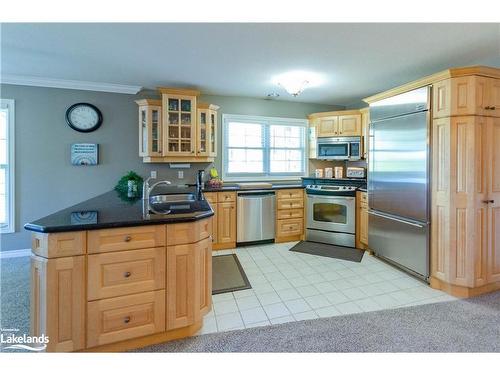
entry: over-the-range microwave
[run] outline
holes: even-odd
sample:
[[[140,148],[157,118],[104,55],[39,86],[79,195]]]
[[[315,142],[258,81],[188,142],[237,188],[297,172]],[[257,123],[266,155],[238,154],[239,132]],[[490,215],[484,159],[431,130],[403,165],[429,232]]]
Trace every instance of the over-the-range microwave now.
[[[317,137],[317,159],[328,160],[361,160],[361,137]]]

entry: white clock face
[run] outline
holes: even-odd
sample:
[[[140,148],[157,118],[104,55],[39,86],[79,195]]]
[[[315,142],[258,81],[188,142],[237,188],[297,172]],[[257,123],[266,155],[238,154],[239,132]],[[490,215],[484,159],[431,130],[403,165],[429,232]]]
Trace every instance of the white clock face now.
[[[76,107],[72,109],[69,115],[69,119],[73,126],[81,130],[88,130],[96,126],[99,120],[99,116],[97,112],[92,107],[81,105]]]

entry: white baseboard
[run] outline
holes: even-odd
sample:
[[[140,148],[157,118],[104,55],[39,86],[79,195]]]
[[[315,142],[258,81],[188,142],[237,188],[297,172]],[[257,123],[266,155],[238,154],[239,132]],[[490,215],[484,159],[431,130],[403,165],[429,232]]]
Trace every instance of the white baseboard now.
[[[21,249],[17,250],[12,250],[4,251],[0,251],[0,259],[14,258],[19,257],[30,256],[31,254],[31,249]]]

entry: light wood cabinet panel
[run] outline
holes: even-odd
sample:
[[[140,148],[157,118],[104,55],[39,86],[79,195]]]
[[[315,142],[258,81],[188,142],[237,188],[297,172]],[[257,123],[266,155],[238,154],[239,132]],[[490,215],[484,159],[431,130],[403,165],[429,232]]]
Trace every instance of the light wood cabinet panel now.
[[[303,198],[299,198],[297,199],[278,199],[277,204],[277,209],[280,210],[286,209],[285,210],[304,208],[304,202]]]
[[[197,249],[197,244],[186,244],[167,247],[167,276],[166,299],[167,305],[166,322],[167,330],[184,327],[193,324],[195,317],[195,310],[199,308],[199,294],[196,272],[196,258],[195,253]]]
[[[478,76],[465,76],[452,78],[438,82],[433,85],[433,118],[440,118],[452,116],[465,116],[470,115],[500,117],[500,80]]]
[[[304,195],[303,190],[304,189],[284,189],[282,190],[277,190],[276,195],[278,200],[283,199],[302,199]]]
[[[282,237],[299,235],[299,236],[303,234],[303,219],[288,219],[284,220],[277,220],[276,237]]]
[[[122,341],[165,331],[165,290],[150,292],[88,302],[88,308],[87,348],[97,346]]]
[[[208,238],[197,243],[195,252],[196,260],[196,273],[199,285],[199,307],[195,312],[198,314],[204,315],[210,311],[212,307],[212,241]]]
[[[165,131],[163,156],[188,156],[195,157],[197,151],[196,147],[197,131],[196,125],[197,119],[197,98],[198,92],[189,92],[192,90],[180,90],[176,89],[160,88],[160,92],[162,96],[163,126]]]
[[[86,254],[86,248],[87,234],[84,230],[77,232],[47,233],[42,233],[34,232],[32,236],[32,251],[37,255],[47,258],[65,257]]]
[[[277,210],[276,216],[277,215],[277,220],[285,219],[302,218],[304,215],[303,209],[292,209],[290,210]]]
[[[215,157],[217,154],[217,127],[218,119],[217,114],[218,106],[212,104],[198,103],[197,115],[198,114],[196,130],[197,134],[197,149],[196,154],[199,156]]]
[[[36,336],[44,334],[50,338],[46,351],[51,352],[68,352],[83,349],[85,345],[85,256],[80,256],[49,259],[36,256],[31,256],[31,335]]]
[[[236,202],[226,202],[224,203],[218,203],[218,210],[217,214],[218,218],[217,237],[217,243],[234,243],[236,240]]]
[[[355,115],[342,115],[338,117],[338,135],[343,136],[361,136],[361,117],[360,113]]]
[[[217,203],[217,193],[215,192],[205,192],[203,194],[206,200],[213,206],[214,203]]]
[[[330,117],[325,117],[319,118],[317,128],[317,136],[320,137],[329,137],[338,135],[338,116],[328,116]]]
[[[114,297],[165,288],[165,265],[166,263],[164,246],[156,248],[136,250],[89,255],[88,260],[88,301],[105,298]]]
[[[155,157],[162,156],[163,136],[161,114],[161,100],[142,99],[136,101],[139,107],[139,156],[144,157]]]
[[[167,246],[169,246],[197,242],[210,236],[212,231],[212,217],[210,217],[205,219],[192,222],[179,223],[175,224],[171,224],[167,225]]]
[[[485,162],[488,177],[487,195],[486,199],[490,202],[487,204],[488,232],[488,250],[486,256],[488,268],[487,271],[487,280],[491,283],[500,281],[500,118],[488,118],[488,130],[486,136],[485,147],[488,151]]]
[[[218,203],[231,202],[235,202],[236,200],[236,193],[234,192],[218,192],[217,195],[217,201]]]
[[[166,232],[165,225],[153,225],[149,226],[144,226],[120,228],[107,229],[88,231],[88,254],[96,253],[118,251],[136,249],[157,247],[165,245],[165,236]]]

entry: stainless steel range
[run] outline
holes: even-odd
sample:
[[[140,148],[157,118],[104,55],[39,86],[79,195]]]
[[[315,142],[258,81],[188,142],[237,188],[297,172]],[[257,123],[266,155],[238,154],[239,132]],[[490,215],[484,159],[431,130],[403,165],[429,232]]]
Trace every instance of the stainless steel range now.
[[[355,247],[355,192],[358,186],[343,185],[323,184],[321,185],[306,185],[307,205],[306,240],[351,247]]]

